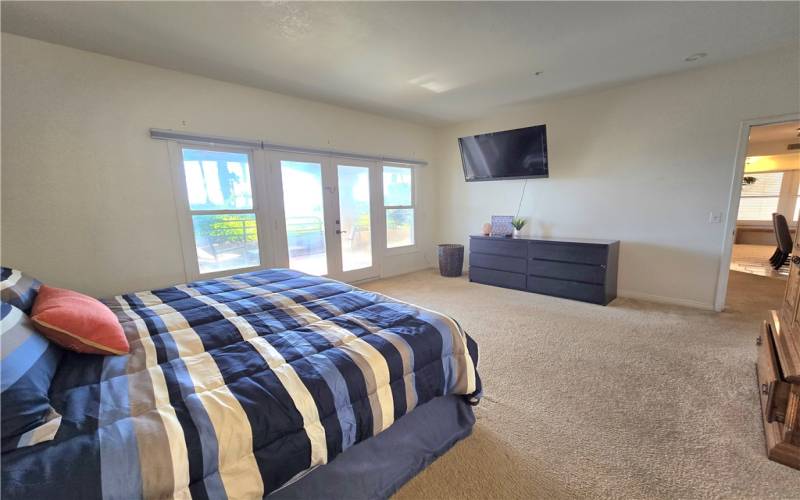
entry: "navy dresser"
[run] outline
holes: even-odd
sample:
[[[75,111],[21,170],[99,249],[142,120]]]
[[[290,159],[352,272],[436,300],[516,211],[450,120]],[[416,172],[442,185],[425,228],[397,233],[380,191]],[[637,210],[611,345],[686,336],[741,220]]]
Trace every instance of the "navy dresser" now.
[[[605,305],[612,301],[617,296],[617,275],[619,248],[619,241],[609,240],[540,238],[510,238],[483,236],[470,236],[469,279],[474,282],[516,289]]]

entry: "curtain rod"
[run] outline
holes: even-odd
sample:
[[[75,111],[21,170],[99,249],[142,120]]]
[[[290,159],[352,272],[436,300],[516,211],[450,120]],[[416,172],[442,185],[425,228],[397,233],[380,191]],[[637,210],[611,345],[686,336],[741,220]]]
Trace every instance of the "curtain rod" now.
[[[342,151],[300,147],[268,143],[264,141],[233,138],[180,132],[170,130],[150,128],[150,135],[151,139],[166,140],[174,140],[200,144],[226,146],[233,146],[253,148],[298,153],[313,154],[363,160],[424,166],[429,164],[425,161],[363,154]]]

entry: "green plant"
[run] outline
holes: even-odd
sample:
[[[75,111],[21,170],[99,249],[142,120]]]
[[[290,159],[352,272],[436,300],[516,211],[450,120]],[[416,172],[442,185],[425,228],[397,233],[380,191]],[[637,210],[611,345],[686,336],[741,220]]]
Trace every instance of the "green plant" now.
[[[742,180],[742,185],[749,185],[755,183],[757,180],[757,178],[752,176],[744,176]]]
[[[512,219],[512,223],[511,223],[514,228],[519,231],[520,230],[525,226],[526,222],[526,219],[516,217]]]
[[[208,238],[209,242],[215,245],[227,245],[246,242],[247,243],[257,242],[257,237],[256,222],[254,218],[238,215],[203,215],[194,217],[194,224],[195,232],[203,237]]]

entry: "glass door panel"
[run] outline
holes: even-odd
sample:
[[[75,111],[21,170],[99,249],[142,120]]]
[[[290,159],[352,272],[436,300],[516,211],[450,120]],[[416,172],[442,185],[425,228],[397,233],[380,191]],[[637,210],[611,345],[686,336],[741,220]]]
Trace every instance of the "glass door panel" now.
[[[328,266],[323,192],[322,167],[321,163],[311,162],[281,160],[280,164],[287,242],[290,268],[318,276],[328,274]]]
[[[370,184],[369,167],[345,165],[337,165],[339,209],[339,226],[337,231],[341,241],[341,259],[343,272],[358,270],[372,267],[372,229],[370,195]]]

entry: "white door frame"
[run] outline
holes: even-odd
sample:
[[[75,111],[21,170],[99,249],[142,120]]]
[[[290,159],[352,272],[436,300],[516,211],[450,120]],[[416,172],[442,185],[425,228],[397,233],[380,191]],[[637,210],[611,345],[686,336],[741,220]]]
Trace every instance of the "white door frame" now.
[[[767,125],[800,120],[800,112],[783,115],[741,121],[739,137],[734,165],[733,177],[730,189],[727,216],[725,220],[725,228],[714,305],[714,310],[720,312],[724,310],[727,293],[728,280],[735,232],[742,187],[741,185],[744,174],[745,163],[751,127],[763,125]]]

